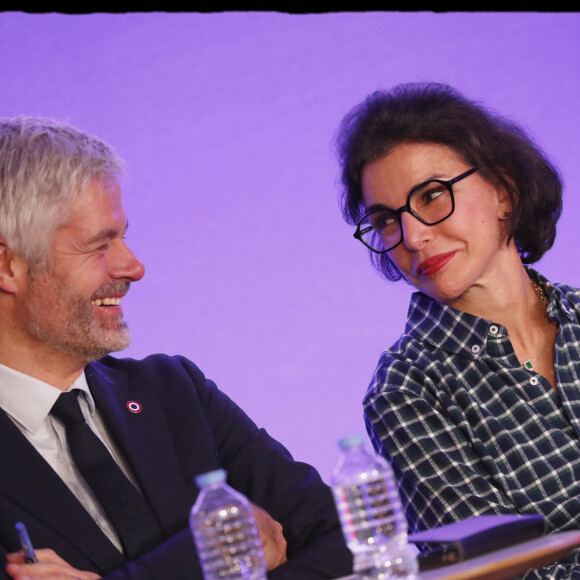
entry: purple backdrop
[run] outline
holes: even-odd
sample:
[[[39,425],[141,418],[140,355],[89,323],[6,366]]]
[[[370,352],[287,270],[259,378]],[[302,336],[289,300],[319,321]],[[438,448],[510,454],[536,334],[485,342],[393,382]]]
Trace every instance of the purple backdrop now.
[[[262,426],[287,445],[296,458],[313,463],[327,481],[337,456],[336,439],[364,429],[360,402],[381,351],[394,341],[403,328],[410,288],[382,281],[370,267],[364,249],[352,240],[351,229],[342,222],[337,201],[337,169],[329,142],[346,110],[373,91],[404,81],[431,80],[446,82],[522,122],[553,157],[566,179],[565,209],[555,246],[538,268],[554,280],[580,285],[577,263],[580,165],[577,161],[580,87],[580,14],[504,13],[347,13],[304,15],[259,13],[82,15],[2,13],[0,17],[0,116],[31,115],[64,119],[109,141],[127,161],[129,174],[123,189],[130,222],[129,242],[148,268],[144,280],[134,286],[124,305],[135,338],[127,354],[138,358],[155,351],[187,355]]]

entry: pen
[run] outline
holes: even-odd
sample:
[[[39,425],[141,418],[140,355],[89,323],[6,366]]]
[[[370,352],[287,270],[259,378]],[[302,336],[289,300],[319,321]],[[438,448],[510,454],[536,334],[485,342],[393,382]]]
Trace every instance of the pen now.
[[[22,522],[17,522],[15,526],[20,542],[20,543],[25,555],[25,563],[37,563],[38,561],[33,547],[28,534],[27,530],[25,526]]]

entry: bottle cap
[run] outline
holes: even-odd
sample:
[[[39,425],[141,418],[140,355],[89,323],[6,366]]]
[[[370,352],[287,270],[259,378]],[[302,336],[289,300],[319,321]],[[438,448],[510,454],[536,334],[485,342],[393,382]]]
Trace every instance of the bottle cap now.
[[[356,434],[340,439],[339,442],[339,447],[344,450],[359,446],[364,443],[364,435],[360,434]]]
[[[212,471],[201,474],[195,477],[195,481],[197,485],[200,489],[212,484],[225,482],[227,474],[226,470],[222,469],[218,469]]]

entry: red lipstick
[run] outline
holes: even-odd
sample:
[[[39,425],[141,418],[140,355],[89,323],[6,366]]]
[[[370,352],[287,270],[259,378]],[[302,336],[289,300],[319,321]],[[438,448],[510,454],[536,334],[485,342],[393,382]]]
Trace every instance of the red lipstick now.
[[[419,276],[426,277],[432,276],[438,272],[451,260],[455,253],[456,252],[449,252],[447,253],[442,253],[427,259],[420,263],[417,268],[417,272]]]

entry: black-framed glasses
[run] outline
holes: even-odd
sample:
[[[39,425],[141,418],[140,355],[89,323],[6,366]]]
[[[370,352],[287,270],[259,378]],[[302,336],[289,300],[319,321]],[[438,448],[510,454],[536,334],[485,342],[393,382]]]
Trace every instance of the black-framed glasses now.
[[[477,166],[448,181],[437,179],[427,181],[413,188],[408,194],[406,204],[397,210],[392,210],[385,207],[376,207],[367,213],[359,222],[353,235],[372,251],[381,254],[391,250],[400,244],[403,238],[401,220],[401,213],[408,212],[424,225],[432,226],[442,222],[453,214],[455,207],[455,203],[452,186],[456,183],[477,171]]]

